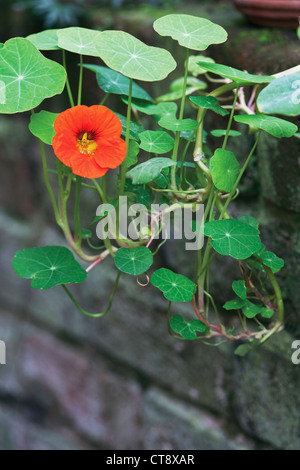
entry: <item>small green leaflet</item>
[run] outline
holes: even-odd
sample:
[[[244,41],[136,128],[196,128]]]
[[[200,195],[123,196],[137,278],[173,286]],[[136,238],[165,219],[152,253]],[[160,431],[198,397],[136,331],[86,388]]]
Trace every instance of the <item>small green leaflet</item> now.
[[[258,234],[258,230],[251,226],[235,219],[227,219],[223,220],[218,220],[206,223],[203,230],[205,235],[212,238],[212,246],[219,254],[231,256],[236,259],[246,259],[258,251],[261,245],[261,241]]]
[[[110,69],[106,67],[93,64],[83,64],[83,68],[84,67],[96,73],[97,81],[98,85],[104,92],[109,93],[128,96],[129,94],[130,79],[126,77],[120,73]],[[134,82],[133,81],[132,88],[132,98],[139,99],[145,101],[149,104],[149,102],[153,103],[153,100],[149,94]]]
[[[198,61],[203,61],[212,63],[216,62],[212,58],[201,55],[191,55],[189,58],[188,66],[188,70],[193,76],[197,77],[198,75],[206,73],[206,70],[205,70],[198,65]]]
[[[266,251],[259,255],[259,257],[264,265],[270,267],[273,273],[275,273],[282,269],[284,265],[284,260],[280,258],[272,252],[268,251]]]
[[[217,189],[221,191],[230,192],[233,188],[235,184],[240,168],[239,163],[236,158],[234,154],[230,151],[225,150],[221,149],[217,149],[214,154],[210,161],[210,168],[213,182]]]
[[[57,50],[61,48],[58,45],[58,38],[57,33],[58,29],[50,29],[38,33],[29,35],[26,39],[30,40],[35,46],[37,49],[42,50]]]
[[[174,315],[170,321],[170,325],[174,332],[179,333],[184,339],[191,340],[196,339],[197,335],[196,333],[197,331],[201,333],[208,334],[209,328],[204,323],[197,319],[193,320],[188,323],[182,316],[178,315]]]
[[[225,42],[227,39],[227,32],[220,26],[206,19],[190,15],[180,14],[169,14],[158,19],[154,22],[153,26],[156,32],[162,36],[170,36],[175,40],[177,40],[179,44],[187,48],[201,51],[207,49],[210,44],[219,44]]]
[[[153,257],[152,253],[149,248],[141,246],[142,247],[131,248],[119,248],[116,253],[114,260],[117,268],[121,271],[125,273],[137,276],[147,271],[153,263]]]
[[[223,306],[224,309],[227,310],[236,310],[242,308],[245,304],[245,300],[242,299],[238,297],[234,299],[226,302]]]
[[[218,101],[215,97],[211,96],[193,96],[189,98],[191,102],[197,106],[214,111],[216,113],[222,116],[229,114],[229,112],[221,107]]]
[[[40,139],[43,142],[51,146],[52,140],[55,134],[54,129],[54,122],[56,118],[59,114],[46,111],[43,110],[38,113],[33,114],[30,120],[29,129],[33,135]]]
[[[234,116],[235,121],[263,130],[275,137],[279,138],[286,137],[291,137],[297,132],[298,128],[295,124],[273,116],[269,116],[263,115],[257,114],[259,115],[248,115]]]
[[[268,114],[279,114],[289,116],[298,116],[300,113],[300,75],[297,73],[280,77],[273,81],[260,92],[257,102],[258,110],[263,113]]]
[[[131,103],[133,108],[143,113],[148,115],[152,115],[154,119],[158,121],[161,117],[165,116],[172,117],[176,118],[177,108],[177,104],[172,102],[160,103],[156,105],[153,104],[148,101],[142,100],[137,99],[133,98]],[[128,105],[128,98],[123,96],[122,101]]]
[[[254,318],[257,315],[262,311],[260,310],[264,307],[261,305],[257,305],[247,300],[246,299],[245,304],[242,308],[242,311],[245,316],[250,319]]]
[[[140,147],[139,146],[137,142],[133,140],[130,140],[129,143],[127,150],[126,157],[126,164],[127,168],[128,168],[136,164],[138,161],[137,155],[138,155]]]
[[[166,153],[173,149],[174,145],[174,139],[167,133],[163,131],[146,131],[139,134],[140,141],[141,139],[140,148],[149,152],[160,154]]]
[[[233,282],[232,286],[233,290],[240,299],[245,300],[246,300],[247,296],[247,292],[246,288],[245,281],[241,280],[236,280],[238,281],[233,281]]]
[[[144,128],[139,124],[135,122],[131,121],[130,124],[130,138],[134,139],[135,141],[139,141],[139,134],[144,131]],[[125,136],[126,134],[126,121],[127,123],[126,117],[116,112],[114,112],[120,120],[122,125],[122,136]]]
[[[157,157],[158,158],[153,158],[149,160],[138,165],[130,170],[127,174],[128,177],[132,178],[133,184],[145,184],[153,180],[158,177],[162,169],[172,166],[176,165],[176,162],[175,162],[169,158]]]
[[[165,268],[160,268],[153,273],[151,280],[152,285],[156,287],[163,292],[164,297],[169,301],[180,302],[187,302],[192,300],[195,286],[193,282],[183,275],[177,274],[170,270]]]
[[[36,107],[45,99],[61,93],[64,89],[66,78],[66,74],[65,70],[60,64],[45,58],[29,40],[24,38],[14,38],[7,41],[0,50],[0,113],[10,114],[30,110]]]
[[[178,131],[182,131],[193,130],[197,128],[198,124],[199,123],[195,120],[191,119],[186,119],[178,120],[174,118],[166,117],[162,117],[159,121],[158,123],[160,126],[169,130]]]
[[[98,57],[98,54],[94,46],[94,39],[98,36],[99,32],[94,30],[89,29],[80,27],[69,27],[57,31],[58,41],[58,46],[63,49],[82,55],[85,55]]]
[[[251,83],[255,84],[268,83],[276,79],[272,76],[267,76],[250,74],[228,66],[220,64],[210,63],[205,61],[201,61],[197,64],[207,71],[211,72],[223,77],[228,78],[242,85],[246,83]]]
[[[18,275],[26,279],[32,279],[31,287],[35,289],[49,289],[57,285],[73,283],[80,283],[87,277],[87,273],[75,259],[71,251],[64,247],[54,246],[45,246],[17,251],[12,261],[13,268]]]
[[[222,137],[226,135],[227,130],[225,129],[214,129],[216,130],[212,130],[211,133],[214,137]],[[228,135],[232,137],[237,137],[241,135],[241,132],[234,130],[230,130]]]
[[[274,310],[273,310],[269,308],[262,308],[260,312],[260,315],[265,318],[270,319],[274,314]]]
[[[163,49],[149,46],[128,33],[121,31],[105,31],[98,34],[94,42],[95,47],[99,56],[105,63],[110,68],[117,71],[130,78],[150,82],[164,79],[175,69],[177,64],[170,53]]]

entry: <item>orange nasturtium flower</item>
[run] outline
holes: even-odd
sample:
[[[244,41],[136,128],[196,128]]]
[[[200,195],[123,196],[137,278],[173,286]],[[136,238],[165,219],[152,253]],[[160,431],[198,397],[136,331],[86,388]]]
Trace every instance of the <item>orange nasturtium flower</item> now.
[[[120,138],[122,129],[121,123],[119,119],[114,113],[104,106],[96,105],[88,107],[84,105],[80,105],[69,109],[59,114],[54,123],[55,136],[52,140],[54,152],[58,159],[62,161],[66,166],[71,167],[74,174],[88,178],[97,178],[103,176],[109,169],[118,167],[122,162],[126,155],[126,143]]]

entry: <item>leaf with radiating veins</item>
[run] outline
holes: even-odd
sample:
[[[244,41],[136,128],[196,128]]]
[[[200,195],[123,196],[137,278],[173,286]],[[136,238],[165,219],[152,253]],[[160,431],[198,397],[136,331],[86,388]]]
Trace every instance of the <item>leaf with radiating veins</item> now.
[[[56,246],[46,246],[33,248],[17,251],[12,261],[12,265],[16,273],[20,276],[26,279],[32,279],[31,287],[35,289],[48,289],[57,285],[73,283],[80,283],[87,277],[87,273],[75,259],[71,251],[64,247]]]

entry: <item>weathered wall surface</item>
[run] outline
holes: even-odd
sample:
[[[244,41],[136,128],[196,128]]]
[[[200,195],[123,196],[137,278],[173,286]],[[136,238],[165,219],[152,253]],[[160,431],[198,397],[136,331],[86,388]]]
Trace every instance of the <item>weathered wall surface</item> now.
[[[32,246],[61,243],[60,233],[50,226],[53,220],[48,199],[41,187],[41,168],[37,147],[24,131],[24,118],[12,116],[0,117],[1,158],[0,163],[0,266],[1,278],[0,301],[0,339],[7,343],[7,365],[0,365],[0,449],[236,449],[300,449],[300,367],[291,363],[291,342],[300,336],[300,308],[299,269],[300,250],[299,233],[300,192],[299,143],[296,139],[278,142],[269,138],[262,141],[251,169],[246,176],[235,212],[246,211],[259,219],[266,245],[287,261],[280,281],[286,285],[287,326],[285,330],[264,346],[241,359],[233,355],[233,344],[212,348],[194,343],[177,342],[168,336],[165,317],[166,303],[153,287],[142,288],[129,276],[124,275],[110,315],[98,320],[88,319],[77,313],[60,287],[47,292],[32,291],[28,282],[16,276],[11,267],[11,259],[16,250]],[[254,72],[272,73],[296,64],[298,60],[299,43],[293,33],[272,33],[234,21],[229,6],[217,11],[209,10],[205,15],[215,13],[217,22],[225,25],[230,32],[229,45],[212,51],[216,60]],[[111,263],[107,260],[90,274],[89,283],[83,283],[74,293],[86,309],[101,311],[105,306],[114,275]],[[214,288],[221,303],[229,290],[231,265],[226,263],[215,273]],[[168,262],[181,263],[176,246],[165,255]],[[251,137],[244,136],[245,155],[251,143]],[[150,37],[148,28],[139,26],[139,31]],[[14,128],[14,141],[6,137]],[[95,216],[92,202],[89,215]]]

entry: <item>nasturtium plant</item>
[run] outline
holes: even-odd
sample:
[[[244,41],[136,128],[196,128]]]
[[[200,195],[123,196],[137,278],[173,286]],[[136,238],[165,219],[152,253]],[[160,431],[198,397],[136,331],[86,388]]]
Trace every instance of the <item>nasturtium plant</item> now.
[[[163,37],[171,37],[185,52],[184,71],[170,75],[178,65],[168,50],[148,45],[126,32],[112,30],[100,31],[77,27],[41,31],[26,38],[12,38],[0,46],[0,112],[7,114],[31,111],[29,130],[39,141],[43,174],[57,224],[64,235],[70,249],[63,246],[45,246],[17,251],[12,262],[15,272],[24,279],[30,279],[33,289],[46,289],[61,286],[77,310],[88,317],[100,318],[111,310],[121,275],[132,275],[140,288],[153,288],[153,295],[162,295],[167,308],[168,331],[176,339],[203,342],[214,345],[225,340],[247,342],[238,347],[236,354],[242,356],[284,327],[284,306],[281,290],[275,274],[284,267],[284,260],[266,248],[268,240],[262,241],[258,222],[252,215],[233,212],[228,206],[238,196],[240,182],[254,154],[261,135],[266,132],[277,138],[299,137],[298,128],[288,117],[300,115],[300,66],[276,75],[265,76],[216,63],[205,50],[227,41],[227,31],[207,19],[183,14],[170,14],[156,20],[153,29]],[[113,258],[116,277],[106,310],[99,313],[89,313],[80,306],[66,285],[87,282],[91,269],[104,269],[108,257]],[[185,249],[195,251],[196,271],[189,277],[163,266],[160,258],[154,259],[171,236],[183,238],[182,226],[187,224]],[[222,255],[239,267],[240,276],[232,281],[232,295],[220,309],[211,294],[211,263],[222,263]],[[92,191],[100,201],[95,208],[95,214],[83,227],[81,221],[81,195],[83,191]],[[85,106],[82,91],[86,75],[99,88],[101,103],[97,96],[93,105]],[[78,70],[78,88],[74,96],[67,73],[67,57],[75,53]],[[244,123],[254,143],[249,153],[245,155],[244,140],[238,143]],[[70,105],[57,104],[51,107],[43,100],[65,92]],[[173,313],[173,302],[184,303],[190,308],[190,318]],[[47,59],[40,51],[53,51],[62,57],[58,62]],[[236,142],[234,154],[227,142],[234,138]],[[166,80],[165,86],[152,87],[151,83]],[[93,56],[92,62],[83,56]],[[115,176],[107,181],[107,174]],[[95,244],[95,235],[101,240]]]

